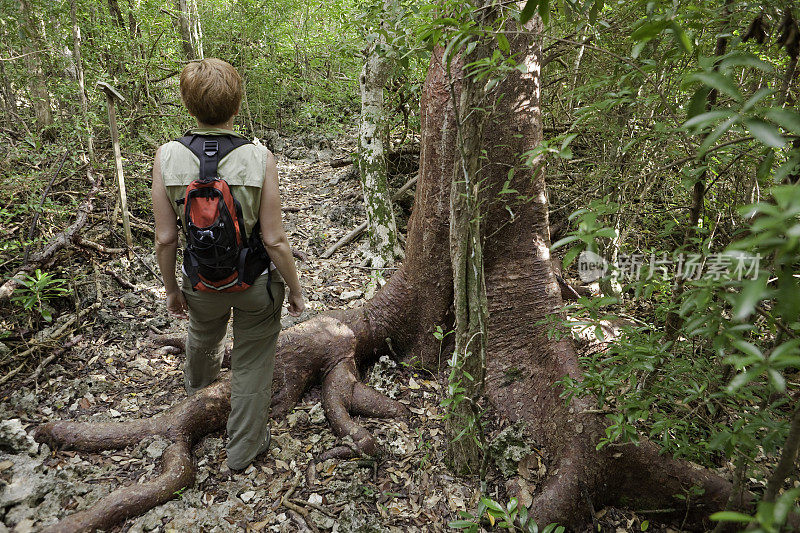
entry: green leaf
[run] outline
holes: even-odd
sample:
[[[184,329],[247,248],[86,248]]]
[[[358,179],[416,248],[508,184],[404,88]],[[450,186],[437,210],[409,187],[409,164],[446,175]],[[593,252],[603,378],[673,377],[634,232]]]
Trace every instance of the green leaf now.
[[[577,235],[573,235],[562,238],[555,243],[551,245],[550,249],[551,251],[570,243],[580,239],[581,237]]]
[[[747,101],[742,108],[742,112],[746,112],[753,108],[756,104],[765,98],[773,93],[773,90],[768,87],[764,87],[759,90],[751,97]]]
[[[780,148],[786,143],[786,139],[781,136],[780,133],[776,127],[759,118],[748,118],[743,121],[751,134],[764,144],[770,147],[776,148]]]
[[[708,87],[702,86],[696,90],[691,99],[687,108],[687,120],[702,114],[706,107],[707,97],[710,91]],[[685,123],[684,127],[689,127]]]
[[[731,66],[748,66],[753,67],[767,73],[770,73],[774,71],[773,66],[769,63],[760,59],[752,54],[744,52],[734,52],[724,58],[720,63],[720,69],[725,70]]]
[[[544,24],[547,25],[549,22],[549,0],[540,0],[539,4],[539,8],[538,10]]]
[[[776,523],[781,525],[785,523],[791,510],[800,496],[800,488],[795,488],[787,491],[778,498],[775,504],[773,515]]]
[[[754,311],[757,304],[763,299],[769,295],[767,290],[765,277],[758,277],[760,278],[743,282],[743,287],[741,292],[735,300],[733,311],[734,320],[743,321],[749,318]]]
[[[525,5],[520,15],[520,23],[524,25],[531,19],[536,10],[538,6],[538,0],[528,0]]]
[[[717,521],[738,522],[747,523],[755,521],[755,518],[745,514],[737,512],[731,511],[722,511],[713,514],[709,517],[713,520]]]
[[[742,101],[742,96],[736,83],[730,78],[718,72],[712,71],[705,71],[692,74],[688,79],[698,81],[720,92],[732,97],[737,101]]]
[[[739,339],[735,339],[737,340],[732,341],[732,345],[742,352],[756,359],[764,359],[764,356],[760,349],[754,345],[746,341]]]
[[[598,15],[604,5],[604,0],[595,0],[593,3],[589,13],[589,20],[591,24],[596,23]]]
[[[674,21],[670,21],[668,25],[672,32],[674,36],[676,43],[686,52],[691,52],[692,48],[692,44],[689,38],[683,29]]]
[[[736,375],[731,381],[727,388],[728,392],[732,394],[755,379],[761,374],[761,369],[764,367],[756,367],[758,368],[753,368],[743,373]]]
[[[800,154],[795,154],[787,161],[776,170],[773,177],[773,181],[777,183],[782,183],[787,176],[796,170],[797,166],[800,165]]]
[[[688,129],[695,128],[702,128],[719,120],[730,117],[734,112],[731,110],[715,110],[699,114],[692,117],[683,124],[683,127]],[[706,91],[706,95],[708,94],[709,90],[706,86],[700,89]],[[705,105],[705,99],[702,104]]]
[[[736,121],[739,116],[734,116],[721,123],[707,136],[701,145],[698,150],[698,156],[702,157],[705,153],[721,136],[725,134]]]
[[[612,239],[617,237],[617,232],[612,228],[605,227],[607,228],[601,228],[596,231],[595,234],[598,237],[603,237]]]
[[[451,528],[456,529],[464,529],[469,528],[475,525],[475,523],[471,521],[467,520],[456,520],[448,522],[448,526]]]
[[[574,262],[575,258],[579,255],[581,251],[581,247],[576,246],[568,250],[564,257],[562,261],[563,266],[565,269]]]
[[[649,40],[655,37],[663,31],[667,26],[667,21],[661,20],[645,23],[635,30],[631,35],[631,39],[635,41]]]
[[[796,134],[800,134],[800,113],[789,109],[781,108],[771,108],[766,114],[766,118],[776,123],[786,129]]]
[[[647,531],[647,530],[649,526],[649,522],[648,520],[644,520],[643,522],[642,520],[640,527],[641,531]]]
[[[775,159],[775,154],[774,149],[768,148],[757,170],[757,178],[759,181],[763,180],[768,176],[770,172]]]
[[[561,147],[562,152],[571,142],[578,134],[579,133],[572,133],[574,134],[567,135],[562,142]]]
[[[510,45],[508,40],[502,32],[498,32],[495,34],[497,39],[499,48],[506,54],[510,53]]]
[[[792,340],[782,343],[771,352],[769,358],[770,362],[779,362],[787,357],[794,356],[797,352],[800,345],[800,339],[792,339]]]
[[[768,378],[770,382],[777,391],[783,393],[786,388],[786,381],[780,372],[772,368],[769,368],[767,374]]]
[[[491,499],[486,497],[482,497],[481,502],[489,509],[500,513],[504,513],[504,508],[497,502]]]

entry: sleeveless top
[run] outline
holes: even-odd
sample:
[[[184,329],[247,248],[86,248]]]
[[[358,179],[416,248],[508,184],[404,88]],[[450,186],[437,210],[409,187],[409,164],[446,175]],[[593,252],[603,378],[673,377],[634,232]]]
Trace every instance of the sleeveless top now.
[[[218,176],[227,182],[234,196],[241,205],[246,233],[249,238],[258,219],[268,151],[264,146],[249,144],[234,149],[218,162]],[[177,141],[171,141],[161,146],[160,157],[160,168],[167,195],[174,211],[182,226],[184,222],[184,207],[176,202],[185,197],[186,187],[199,176],[199,160],[187,147]],[[244,138],[233,131],[220,128],[194,128],[189,133],[205,135],[223,135],[228,134]],[[270,264],[270,270],[275,269],[274,264]]]

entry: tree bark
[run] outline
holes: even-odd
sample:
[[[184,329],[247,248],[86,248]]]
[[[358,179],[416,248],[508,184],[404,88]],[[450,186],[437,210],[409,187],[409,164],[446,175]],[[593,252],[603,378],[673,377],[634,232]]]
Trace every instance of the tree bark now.
[[[520,155],[542,139],[539,103],[540,50],[534,40],[542,29],[536,18],[526,32],[513,32],[512,51],[526,67],[527,73],[513,72],[497,89],[502,96],[487,119],[482,148],[489,164],[484,165],[481,199],[487,205],[482,221],[487,238],[483,250],[489,316],[486,330],[487,360],[485,394],[500,416],[523,421],[549,459],[551,475],[533,501],[531,513],[539,523],[557,522],[576,527],[591,521],[590,504],[627,506],[646,516],[647,509],[672,510],[657,516],[684,520],[687,528],[703,529],[708,514],[725,507],[731,484],[707,471],[659,454],[659,449],[649,441],[598,450],[594,448],[605,429],[604,419],[591,410],[588,398],[565,403],[554,383],[566,375],[580,379],[578,360],[569,339],[553,340],[541,320],[560,311],[562,303],[549,255],[548,210],[542,161],[530,167],[521,164]],[[442,49],[435,50],[424,86],[421,103],[421,163],[414,210],[409,221],[405,262],[373,299],[358,308],[324,314],[285,331],[278,341],[272,417],[285,417],[308,388],[321,382],[323,403],[330,425],[339,437],[349,436],[358,450],[372,455],[381,452],[374,438],[351,415],[406,416],[405,407],[358,382],[359,370],[392,350],[429,367],[441,368],[439,344],[432,335],[437,325],[448,331],[453,325],[453,280],[449,249],[450,190],[456,158],[455,111],[442,61]],[[206,434],[222,427],[229,405],[229,381],[223,379],[157,417],[124,423],[106,424],[52,422],[37,428],[36,439],[53,445],[92,450],[124,446],[150,434],[161,434],[173,442],[175,457],[166,462],[164,475],[172,488],[190,482],[191,445]],[[153,482],[121,488],[82,514],[81,528],[106,527],[172,496]],[[515,171],[510,185],[524,196],[499,195],[512,167]],[[688,494],[694,485],[703,491],[687,501],[675,497]],[[77,530],[71,525],[57,525],[53,530]]]

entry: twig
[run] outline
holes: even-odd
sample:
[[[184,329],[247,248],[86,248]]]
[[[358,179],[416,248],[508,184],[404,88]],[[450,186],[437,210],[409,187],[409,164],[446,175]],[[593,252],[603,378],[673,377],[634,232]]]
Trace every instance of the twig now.
[[[115,279],[122,287],[127,289],[132,290],[137,287],[123,278],[116,272],[110,269],[105,269],[103,272],[108,275]]]
[[[318,511],[321,513],[333,518],[337,517],[331,511],[320,505],[310,502],[299,500],[300,499],[291,498],[289,501],[292,503],[309,507]]]
[[[329,164],[332,168],[338,168],[353,164],[353,159],[351,158],[342,158],[340,159],[335,159],[330,161]]]
[[[163,284],[162,277],[155,273],[155,272],[142,258],[131,246],[130,250],[135,256],[145,267],[151,274],[154,278]]]
[[[312,529],[313,526],[307,521],[300,511],[300,508],[296,508],[293,504],[289,509],[289,514],[296,524],[301,532],[304,533],[312,531],[317,531],[316,528]]]

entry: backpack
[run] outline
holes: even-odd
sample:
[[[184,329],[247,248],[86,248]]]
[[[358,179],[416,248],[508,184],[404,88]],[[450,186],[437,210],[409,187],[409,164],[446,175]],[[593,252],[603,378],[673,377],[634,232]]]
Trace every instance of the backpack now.
[[[200,164],[199,177],[187,186],[184,198],[177,201],[178,205],[184,205],[183,227],[186,238],[183,268],[195,291],[216,292],[238,292],[248,289],[266,269],[269,274],[270,259],[260,237],[260,226],[257,222],[248,239],[244,223],[241,206],[233,194],[228,183],[217,175],[218,162],[237,147],[252,143],[245,139],[230,135],[202,135],[188,133],[176,140],[187,147],[198,157]],[[270,282],[268,278],[267,286],[271,299]]]

